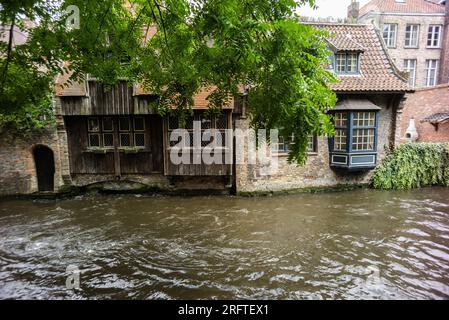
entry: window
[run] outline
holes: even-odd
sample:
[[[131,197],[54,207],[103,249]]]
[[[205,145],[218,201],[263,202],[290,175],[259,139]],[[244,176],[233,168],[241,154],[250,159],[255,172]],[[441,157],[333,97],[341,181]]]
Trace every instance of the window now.
[[[336,113],[335,116],[335,129],[334,146],[334,150],[337,151],[346,151],[347,147],[347,132],[348,114],[345,112],[341,113]]]
[[[377,159],[377,134],[378,128],[377,113],[380,108],[372,104],[372,109],[364,111],[354,110],[347,105],[341,104],[342,108],[335,111],[334,118],[335,135],[331,137],[329,142],[330,146],[330,163],[331,167],[338,170],[341,169],[352,171],[361,171],[370,170],[376,167]]]
[[[415,59],[408,59],[404,60],[404,71],[406,71],[407,72],[409,76],[408,81],[409,84],[414,87],[415,86],[416,76],[416,70],[417,60]]]
[[[353,126],[352,143],[352,151],[374,151],[375,145],[375,127],[376,129],[375,112],[353,112],[353,121],[352,128]]]
[[[419,32],[419,25],[408,25],[406,26],[405,43],[405,47],[408,48],[417,48],[418,46]]]
[[[385,24],[383,27],[383,38],[385,43],[387,47],[391,48],[396,46],[397,24]]]
[[[308,138],[308,147],[307,151],[310,153],[316,153],[317,151],[317,136],[315,135],[310,135]]]
[[[101,148],[110,149],[115,147],[115,138],[117,133],[119,147],[136,147],[140,149],[146,148],[147,144],[145,118],[143,117],[92,117],[87,119],[88,135],[88,146],[91,148]]]
[[[224,113],[217,115],[208,116],[203,113],[197,113],[192,117],[188,117],[185,122],[184,128],[180,128],[179,123],[179,118],[175,116],[170,116],[168,120],[168,131],[169,139],[173,131],[177,129],[186,129],[187,136],[183,137],[184,147],[194,147],[194,121],[198,121],[201,122],[201,144],[203,148],[214,142],[219,147],[226,147],[226,131],[228,128],[228,115]],[[174,147],[180,143],[181,137],[176,141],[170,141],[170,147]],[[212,128],[211,136],[210,138],[206,137],[205,130],[208,130]]]
[[[431,48],[439,48],[441,43],[441,33],[442,27],[439,25],[430,25],[428,31],[427,46]]]
[[[101,145],[99,118],[89,118],[88,121],[88,141],[89,147],[100,147]]]
[[[437,76],[438,60],[426,60],[426,81],[425,85],[428,86],[435,86],[437,83]]]
[[[336,54],[335,63],[335,70],[337,74],[357,74],[359,71],[359,54],[357,53],[338,53]]]
[[[290,146],[293,142],[294,138],[293,134],[290,139],[285,139],[284,137],[280,136],[279,137],[277,146],[273,146],[273,147],[272,151],[276,153],[288,153],[290,150]],[[308,143],[307,152],[310,153],[316,153],[317,151],[317,136],[315,135],[310,135],[308,138]]]

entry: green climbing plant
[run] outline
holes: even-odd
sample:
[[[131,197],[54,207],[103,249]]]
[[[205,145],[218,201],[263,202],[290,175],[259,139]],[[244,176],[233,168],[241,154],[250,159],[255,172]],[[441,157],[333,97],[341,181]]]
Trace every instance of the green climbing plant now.
[[[371,182],[371,186],[376,189],[382,189],[386,190],[397,189],[408,189],[432,186],[449,186],[449,144],[443,143],[408,143],[400,146],[386,157],[383,162],[375,171]]]

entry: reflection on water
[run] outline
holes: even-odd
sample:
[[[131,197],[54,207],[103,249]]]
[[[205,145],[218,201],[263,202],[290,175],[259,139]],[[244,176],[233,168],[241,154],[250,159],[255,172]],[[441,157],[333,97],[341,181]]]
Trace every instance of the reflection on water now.
[[[312,194],[267,198],[204,197],[187,198],[148,196],[85,196],[63,201],[0,201],[0,298],[60,298],[185,299],[392,299],[449,299],[449,189],[436,188],[407,192],[381,192],[364,190],[344,193]],[[78,266],[81,271],[81,290],[66,290],[66,268],[70,265]]]

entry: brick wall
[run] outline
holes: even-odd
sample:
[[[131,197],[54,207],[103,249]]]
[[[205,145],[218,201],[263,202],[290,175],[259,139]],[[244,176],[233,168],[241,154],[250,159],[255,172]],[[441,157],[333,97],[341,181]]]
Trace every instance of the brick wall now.
[[[449,142],[449,122],[446,122],[439,125],[438,131],[436,131],[434,126],[429,123],[420,123],[424,118],[436,113],[443,112],[449,112],[449,85],[443,85],[432,88],[419,89],[415,93],[410,95],[406,101],[403,113],[403,117],[401,127],[401,138],[402,142],[406,142],[405,137],[406,131],[409,125],[409,121],[413,116],[416,124],[420,142]]]
[[[61,163],[61,157],[58,133],[55,126],[43,132],[30,136],[25,139],[3,134],[0,137],[0,195],[32,194],[38,191],[38,186],[35,165],[33,155],[33,151],[36,146],[41,145],[48,147],[53,151],[55,163],[55,190],[57,191],[60,187],[64,185]]]

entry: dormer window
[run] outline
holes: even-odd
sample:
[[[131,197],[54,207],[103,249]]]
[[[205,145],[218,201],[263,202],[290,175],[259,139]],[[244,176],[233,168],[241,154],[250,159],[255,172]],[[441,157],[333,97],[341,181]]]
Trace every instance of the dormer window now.
[[[359,53],[347,52],[338,52],[335,56],[335,66],[334,71],[335,69],[336,74],[342,75],[349,74],[358,74],[360,65],[359,58],[360,54]]]

